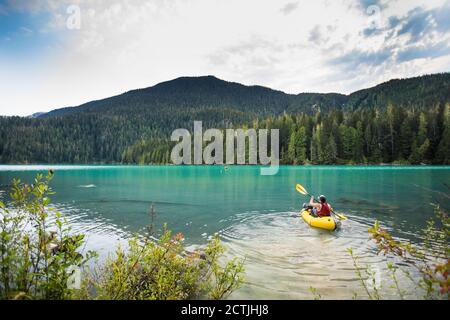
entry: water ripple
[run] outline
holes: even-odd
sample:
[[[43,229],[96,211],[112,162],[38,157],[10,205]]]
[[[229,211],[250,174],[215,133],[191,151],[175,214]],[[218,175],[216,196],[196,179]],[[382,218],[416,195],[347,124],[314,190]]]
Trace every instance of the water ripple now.
[[[343,227],[338,231],[332,232],[311,228],[294,212],[273,212],[264,214],[248,213],[237,214],[234,218],[234,223],[220,232],[229,249],[228,253],[229,257],[238,256],[245,259],[247,281],[243,288],[233,294],[232,298],[241,299],[250,296],[260,299],[311,299],[313,296],[309,289],[312,286],[327,299],[350,299],[356,293],[360,296],[365,297],[360,281],[356,275],[353,262],[347,250],[350,246],[359,257],[359,265],[363,267],[369,265],[372,270],[376,272],[376,283],[382,285],[384,298],[395,298],[395,294],[390,287],[390,279],[386,271],[386,257],[377,255],[375,245],[368,239],[367,228],[374,223],[366,218],[348,215],[349,219],[343,222]]]

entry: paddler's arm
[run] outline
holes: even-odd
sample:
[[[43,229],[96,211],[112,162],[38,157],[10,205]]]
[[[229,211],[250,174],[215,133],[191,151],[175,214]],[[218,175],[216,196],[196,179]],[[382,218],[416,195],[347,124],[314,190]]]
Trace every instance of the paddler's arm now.
[[[316,208],[320,208],[320,204],[315,203],[314,200],[314,196],[311,196],[309,205]]]

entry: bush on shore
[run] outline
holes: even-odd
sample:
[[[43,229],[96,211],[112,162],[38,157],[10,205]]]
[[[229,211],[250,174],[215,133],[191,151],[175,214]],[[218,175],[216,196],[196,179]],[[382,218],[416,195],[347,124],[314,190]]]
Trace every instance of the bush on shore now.
[[[183,244],[183,237],[180,233],[173,236],[171,232],[165,229],[160,239],[136,236],[130,240],[126,250],[118,246],[115,253],[102,263],[92,265],[97,254],[92,251],[82,252],[85,242],[83,234],[74,234],[68,222],[59,212],[49,207],[50,197],[54,193],[49,185],[54,173],[50,171],[48,175],[38,174],[32,184],[23,183],[19,180],[13,180],[9,205],[0,201],[0,299],[115,299],[225,299],[243,283],[243,262],[237,259],[223,261],[224,247],[216,235],[202,251],[187,252]]]
[[[450,216],[438,205],[434,206],[435,217],[428,220],[426,228],[422,229],[423,241],[420,246],[416,246],[406,241],[402,241],[395,238],[376,221],[373,226],[368,229],[370,235],[370,239],[374,240],[379,254],[396,258],[401,262],[413,266],[415,273],[419,276],[412,276],[411,272],[406,269],[401,267],[401,263],[395,264],[391,262],[387,262],[387,269],[392,280],[392,286],[396,291],[399,299],[404,299],[413,293],[406,289],[404,284],[400,284],[398,276],[402,274],[411,284],[410,288],[417,292],[423,292],[423,299],[431,300],[450,299],[450,248],[449,244],[450,228]],[[360,281],[369,299],[373,299],[378,300],[383,298],[380,293],[380,288],[376,286],[375,274],[369,266],[361,267],[358,263],[359,257],[354,254],[353,250],[349,247],[348,252],[353,260],[356,274]]]

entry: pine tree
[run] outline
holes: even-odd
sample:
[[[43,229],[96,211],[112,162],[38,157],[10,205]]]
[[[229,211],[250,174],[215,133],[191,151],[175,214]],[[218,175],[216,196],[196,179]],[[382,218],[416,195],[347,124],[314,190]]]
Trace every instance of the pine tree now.
[[[306,128],[302,126],[297,132],[295,141],[296,139],[295,149],[296,159],[295,163],[298,164],[303,164],[307,161],[306,152],[307,147],[306,140]]]
[[[340,154],[341,158],[347,160],[351,160],[353,156],[353,139],[352,128],[347,127],[343,124],[341,124],[339,128],[340,135],[340,139],[342,144],[342,150]]]
[[[440,142],[437,149],[435,162],[441,164],[445,165],[449,165],[450,163],[450,106],[449,104],[446,108],[446,115],[445,117],[443,126],[444,128]]]
[[[416,138],[413,144],[412,149],[411,155],[409,158],[409,162],[412,164],[420,164],[424,162],[425,160],[425,156],[430,146],[430,142],[428,138],[426,138],[423,144],[419,145],[420,138]]]
[[[363,152],[364,146],[364,138],[363,133],[362,122],[358,121],[357,125],[357,129],[354,132],[354,145],[353,160],[357,163],[362,163],[364,160],[364,150]]]
[[[389,147],[390,145],[388,156],[389,154],[389,160],[392,161],[395,159],[395,146],[396,148],[395,141],[395,137],[396,133],[395,128],[395,109],[393,105],[389,104],[387,110],[387,122],[389,130],[388,133]]]
[[[418,131],[417,140],[418,145],[421,145],[426,142],[425,141],[427,138],[427,122],[425,114],[422,112],[421,114],[420,112],[419,123],[419,127]]]
[[[326,146],[323,151],[323,160],[322,160],[324,164],[335,164],[337,160],[337,147],[334,139],[332,135],[328,138],[328,142]]]
[[[289,141],[288,150],[287,162],[295,165],[296,163],[296,133],[294,129],[291,133]]]
[[[316,132],[318,140],[318,160],[320,164],[325,164],[327,160],[326,148],[328,144],[328,137],[325,129],[324,128],[323,124],[320,124],[317,129]]]
[[[413,142],[411,149],[411,154],[408,159],[408,161],[412,164],[420,164],[421,158],[418,145],[417,142],[417,138],[415,138],[414,137]]]
[[[431,125],[429,130],[430,132],[430,148],[431,158],[435,158],[436,153],[444,132],[445,128],[445,124],[446,104],[440,103],[437,108],[437,114],[430,119],[434,120]]]
[[[311,163],[316,164],[320,163],[319,162],[319,149],[318,151],[319,140],[318,136],[317,129],[313,129],[313,132],[311,142],[311,148],[310,146],[311,152]]]
[[[411,122],[409,117],[407,117],[403,122],[401,126],[400,133],[399,141],[400,147],[400,157],[403,159],[408,159],[411,153],[412,141],[413,135],[411,127]]]

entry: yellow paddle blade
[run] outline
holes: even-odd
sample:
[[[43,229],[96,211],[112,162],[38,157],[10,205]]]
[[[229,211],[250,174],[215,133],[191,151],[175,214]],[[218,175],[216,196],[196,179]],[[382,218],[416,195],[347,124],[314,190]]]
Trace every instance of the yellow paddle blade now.
[[[300,193],[305,194],[303,195],[308,195],[308,192],[307,191],[302,185],[298,184],[296,186],[296,190]]]
[[[339,214],[335,212],[332,210],[332,212],[335,216],[341,220],[347,220],[349,219],[345,216],[341,214]]]

